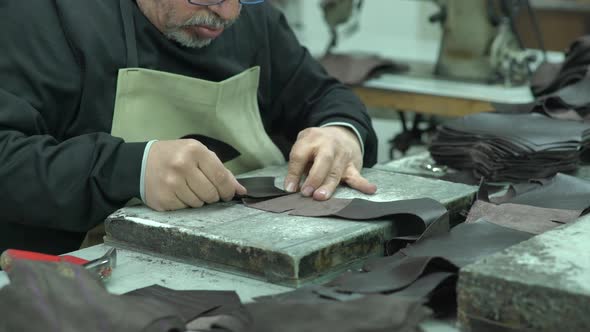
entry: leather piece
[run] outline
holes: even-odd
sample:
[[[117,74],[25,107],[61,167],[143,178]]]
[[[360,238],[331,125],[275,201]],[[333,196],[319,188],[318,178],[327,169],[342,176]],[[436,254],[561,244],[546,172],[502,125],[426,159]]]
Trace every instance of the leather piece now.
[[[13,262],[13,267],[8,273],[11,283],[0,290],[0,311],[11,314],[3,316],[0,326],[3,331],[98,331],[161,332],[184,331],[185,323],[172,307],[146,297],[128,297],[113,295],[106,291],[103,284],[81,266],[64,263],[52,263],[28,261]]]
[[[373,331],[377,332],[394,331],[406,332],[415,331],[421,331],[418,325],[431,316],[431,311],[414,299],[408,299],[379,295],[370,295],[357,300],[345,302],[305,303],[294,303],[278,305],[270,302],[259,302],[245,305],[254,322],[248,331],[257,332],[279,331],[284,332],[320,331],[357,332]]]
[[[444,259],[437,257],[409,257],[408,259],[390,259],[387,265],[383,265],[368,272],[349,272],[344,274],[327,284],[327,286],[332,287],[341,292],[366,293],[380,293],[397,291],[409,286],[422,276],[427,275],[433,272],[447,272],[454,273],[458,272],[457,267]],[[431,284],[430,290],[434,289],[438,284]]]
[[[531,89],[535,97],[535,102],[526,104],[508,105],[498,104],[493,106],[499,112],[519,113],[538,112],[555,119],[579,121],[590,121],[590,96],[587,92],[590,87],[590,74],[589,70],[590,62],[590,36],[582,36],[572,43],[563,63],[542,63],[534,72],[531,82]]]
[[[415,244],[410,245],[392,256],[375,258],[367,261],[360,271],[345,273],[325,284],[309,286],[287,293],[256,299],[258,301],[268,301],[272,303],[326,303],[332,301],[349,302],[357,299],[364,294],[384,294],[397,298],[404,297],[424,301],[440,318],[454,314],[456,307],[456,285],[459,268],[483,258],[532,237],[531,234],[510,229],[481,220],[472,224],[462,224],[447,232],[438,230],[423,233]],[[428,228],[438,229],[435,223]]]
[[[276,187],[274,183],[275,183],[275,177],[250,177],[248,178],[239,178],[238,181],[241,184],[247,189],[247,198],[266,199],[287,195],[290,194],[283,190]],[[238,200],[244,197],[236,197]]]
[[[350,199],[331,199],[327,201],[318,201],[308,197],[305,197],[298,193],[254,203],[246,202],[246,206],[253,208],[269,212],[278,213],[291,212],[288,214],[292,215],[314,217],[331,215],[341,210],[353,201]]]
[[[483,219],[489,222],[508,228],[533,234],[540,234],[559,226],[576,220],[582,212],[581,210],[550,209],[526,205],[506,203],[498,205],[482,201],[476,201],[470,210],[465,223],[472,223],[478,220]]]
[[[198,141],[204,145],[210,150],[215,153],[222,163],[225,163],[233,160],[237,158],[241,155],[239,151],[229,144],[211,137],[206,136],[198,134],[192,134],[190,135],[186,135],[180,138],[183,139],[193,139]]]
[[[555,209],[578,210],[587,210],[590,206],[590,181],[565,174],[558,174],[550,179],[540,180],[532,180],[528,183],[511,185],[507,193],[503,196],[486,199],[487,193],[485,186],[480,189],[478,196],[482,197],[481,199],[497,204],[509,203],[535,206],[544,208]]]
[[[322,57],[319,61],[328,73],[343,83],[349,85],[359,85],[370,79],[375,78],[384,73],[398,73],[407,71],[410,66],[371,54],[339,54],[329,53]]]
[[[239,296],[233,291],[215,291],[193,290],[174,290],[157,285],[153,285],[126,293],[124,296],[139,297],[149,298],[171,307],[183,318],[184,322],[189,322],[201,316],[212,316],[228,314],[243,308]]]
[[[576,82],[583,78],[587,73],[590,62],[590,36],[582,36],[573,42],[570,46],[563,63],[559,64],[542,64],[532,77],[531,86],[532,90],[535,96],[546,95],[554,92],[568,85]]]
[[[444,258],[460,268],[507,248],[529,239],[534,235],[486,222],[484,218],[475,223],[460,224],[453,228],[449,233],[428,238],[418,242],[403,249],[397,254],[400,257],[431,257],[431,256]],[[377,263],[373,260],[372,267]],[[365,268],[371,268],[369,263]]]
[[[252,208],[275,213],[290,213],[288,215],[313,217],[334,216],[346,219],[357,220],[370,220],[382,218],[395,218],[406,224],[417,225],[412,229],[407,230],[404,235],[423,233],[433,222],[440,222],[444,231],[448,231],[448,215],[445,206],[435,200],[428,198],[383,202],[376,202],[360,199],[343,199],[333,198],[327,201],[318,201],[308,197],[304,197],[298,193],[290,194],[274,186],[275,179],[271,177],[250,177],[237,180],[248,190],[247,197],[241,197],[244,204]]]
[[[438,202],[429,198],[382,202],[376,202],[360,199],[341,199],[333,198],[327,201],[317,201],[299,194],[291,195],[258,202],[246,202],[247,206],[269,212],[278,213],[288,212],[289,215],[314,217],[333,216],[353,220],[393,219],[399,225],[400,235],[407,235],[420,234],[425,231],[428,226],[442,219],[442,225],[448,225],[448,216],[446,208]]]

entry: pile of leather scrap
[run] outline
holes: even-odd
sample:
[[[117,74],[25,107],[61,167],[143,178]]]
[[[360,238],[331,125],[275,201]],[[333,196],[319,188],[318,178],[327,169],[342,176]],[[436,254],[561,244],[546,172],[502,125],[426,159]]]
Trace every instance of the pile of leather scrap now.
[[[486,183],[481,185],[476,200],[467,216],[466,223],[471,223],[483,218],[487,221],[495,224],[533,234],[539,234],[565,224],[573,222],[586,213],[590,207],[590,181],[563,174],[558,174],[550,179],[533,180],[529,182],[510,186],[505,195],[490,198]]]
[[[442,318],[452,316],[456,313],[456,284],[460,268],[530,238],[531,234],[493,224],[483,220],[470,224],[461,224],[445,232],[427,232],[414,243],[389,256],[372,259],[366,262],[360,271],[350,271],[323,285],[316,285],[304,287],[292,292],[256,299],[260,301],[266,301],[287,303],[346,302],[369,296],[380,295],[393,298],[423,302],[432,310],[435,316]]]
[[[561,63],[552,63],[546,62],[540,65],[534,73],[531,82],[531,89],[536,98],[533,103],[513,105],[501,104],[494,105],[496,110],[502,112],[517,112],[521,113],[532,112],[538,112],[557,119],[585,121],[590,121],[590,94],[588,94],[590,86],[590,36],[582,36],[573,42],[566,53],[565,60]]]
[[[320,58],[319,61],[327,72],[344,84],[354,86],[360,85],[366,81],[378,77],[383,74],[388,73],[401,73],[409,70],[409,65],[373,54],[353,53],[328,53]]]
[[[573,221],[590,208],[590,182],[563,174],[559,174],[553,178],[512,186],[505,195],[489,199],[486,185],[481,186],[476,204],[470,210],[467,222],[456,226],[449,230],[444,223],[444,219],[438,219],[430,224],[416,241],[385,257],[375,258],[367,261],[360,271],[350,271],[325,284],[304,287],[292,292],[258,299],[260,301],[270,301],[286,303],[349,302],[368,296],[380,295],[393,298],[403,298],[416,301],[423,301],[434,313],[438,318],[456,314],[456,294],[455,290],[459,269],[521,242],[550,229]]]
[[[107,292],[102,283],[81,266],[64,263],[51,263],[21,260],[17,262],[9,272],[10,284],[0,290],[0,307],[6,313],[0,321],[0,331],[91,331],[160,332],[199,331],[232,332],[299,331],[342,331],[347,332],[364,331],[419,331],[418,325],[431,314],[420,302],[383,296],[369,296],[345,303],[255,303],[243,304],[234,292],[214,291],[179,291],[157,286],[152,286],[123,295],[114,295]]]
[[[578,168],[582,154],[590,145],[590,123],[553,119],[537,113],[479,113],[448,121],[440,126],[429,148],[432,157],[437,163],[461,170],[471,171],[477,179],[482,177],[491,182],[507,181],[512,182],[522,182],[534,178],[546,178],[561,172],[571,172]]]

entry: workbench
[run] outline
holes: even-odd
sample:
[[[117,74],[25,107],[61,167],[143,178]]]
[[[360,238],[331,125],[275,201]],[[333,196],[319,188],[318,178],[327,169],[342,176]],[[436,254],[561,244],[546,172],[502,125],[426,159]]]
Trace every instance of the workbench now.
[[[502,85],[490,85],[481,83],[456,81],[435,77],[431,74],[434,70],[434,64],[408,62],[410,69],[409,73],[391,74],[384,74],[377,78],[369,80],[359,87],[355,87],[354,91],[369,108],[386,108],[399,111],[405,111],[428,115],[435,115],[449,117],[455,117],[493,110],[492,103],[510,103],[514,104],[527,103],[533,101],[533,97],[528,86],[506,87]]]
[[[460,280],[460,314],[489,315],[499,312],[510,315],[504,308],[512,301],[512,294],[501,290],[519,289],[518,303],[525,306],[507,318],[519,315],[520,319],[533,319],[544,324],[554,324],[560,316],[550,315],[551,306],[556,305],[560,308],[576,308],[581,303],[590,304],[590,292],[584,283],[572,283],[568,280],[584,280],[590,273],[590,251],[586,250],[590,227],[590,217],[585,217],[575,224],[557,229],[523,243],[514,248],[485,259],[486,263],[479,262],[465,268]],[[111,293],[120,294],[155,284],[179,290],[235,290],[243,301],[250,302],[254,297],[276,294],[293,290],[292,286],[281,285],[247,276],[234,270],[223,269],[204,263],[187,263],[184,259],[124,249],[118,249],[118,265],[106,286]],[[390,172],[419,173],[425,170],[415,166],[428,161],[429,155],[425,154],[409,157],[381,166]],[[422,325],[425,332],[458,332],[454,322],[432,320]],[[69,254],[87,259],[93,259],[103,255],[109,249],[105,244],[74,252]],[[540,302],[536,307],[526,307],[528,293],[536,300],[550,298],[551,303]],[[441,187],[453,185],[443,181],[424,179]],[[0,288],[9,282],[5,273],[0,272]],[[269,174],[267,169],[252,173],[254,175]],[[565,272],[571,278],[557,283]],[[582,316],[580,321],[570,320],[571,324],[585,324]],[[472,303],[487,303],[492,300],[494,305],[475,305]],[[539,252],[539,241],[543,243],[544,252]],[[506,270],[500,275],[494,271],[501,268]],[[270,168],[271,174],[282,171]],[[585,167],[579,175],[589,173]],[[571,243],[579,250],[572,251]],[[392,176],[395,181],[404,178]],[[382,172],[376,171],[379,176],[385,176]],[[464,316],[464,323],[471,323]],[[539,318],[539,313],[543,314],[544,319]],[[493,288],[498,292],[487,291]],[[424,190],[432,190],[431,186]]]
[[[487,84],[483,82],[476,82],[453,80],[435,76],[435,62],[418,61],[400,56],[392,58],[409,66],[409,71],[395,74],[383,74],[367,81],[360,86],[354,88],[355,93],[359,96],[368,108],[389,109],[395,111],[413,112],[418,114],[448,117],[457,117],[480,112],[493,111],[493,103],[519,104],[532,102],[534,98],[528,85],[510,86],[498,83],[494,84]],[[563,60],[565,54],[558,52],[547,52],[549,62],[559,62]],[[541,53],[537,52],[538,61],[532,66],[539,65],[542,58]]]

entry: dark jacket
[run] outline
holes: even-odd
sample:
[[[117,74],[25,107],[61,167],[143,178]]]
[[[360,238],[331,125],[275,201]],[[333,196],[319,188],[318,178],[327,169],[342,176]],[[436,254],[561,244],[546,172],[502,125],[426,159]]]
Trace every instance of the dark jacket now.
[[[121,0],[5,0],[0,2],[0,198],[0,251],[8,247],[61,253],[77,249],[86,231],[99,223],[130,199],[139,196],[140,170],[145,143],[124,143],[122,139],[110,135],[115,98],[118,69],[127,67],[126,37],[122,23],[125,18],[120,9]],[[365,166],[372,166],[376,160],[376,137],[365,109],[352,92],[328,76],[320,66],[298,42],[281,15],[268,4],[244,6],[239,20],[209,46],[201,49],[184,48],[164,37],[133,4],[132,8],[140,67],[169,72],[214,81],[223,80],[256,65],[261,67],[259,102],[261,116],[266,130],[271,137],[282,137],[289,144],[293,143],[298,132],[304,128],[336,121],[350,123],[361,133],[365,144]]]

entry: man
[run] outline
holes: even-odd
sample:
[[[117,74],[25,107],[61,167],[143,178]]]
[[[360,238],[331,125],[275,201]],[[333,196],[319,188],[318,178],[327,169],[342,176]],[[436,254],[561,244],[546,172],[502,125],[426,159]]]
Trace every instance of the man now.
[[[141,198],[146,205],[159,211],[195,208],[246,193],[233,174],[282,162],[289,156],[289,169],[285,184],[286,189],[320,200],[328,199],[341,181],[367,194],[377,189],[359,174],[362,165],[371,166],[376,160],[376,138],[363,106],[351,92],[328,76],[297,41],[281,15],[269,5],[260,1],[216,0],[71,0],[33,1],[7,0],[0,3],[0,177],[0,250],[11,247],[54,253],[64,253],[78,248],[86,232],[133,198]],[[223,148],[213,153],[204,142],[220,143]],[[226,150],[236,152],[227,160],[219,160]],[[300,186],[300,181],[307,171],[308,177]]]

